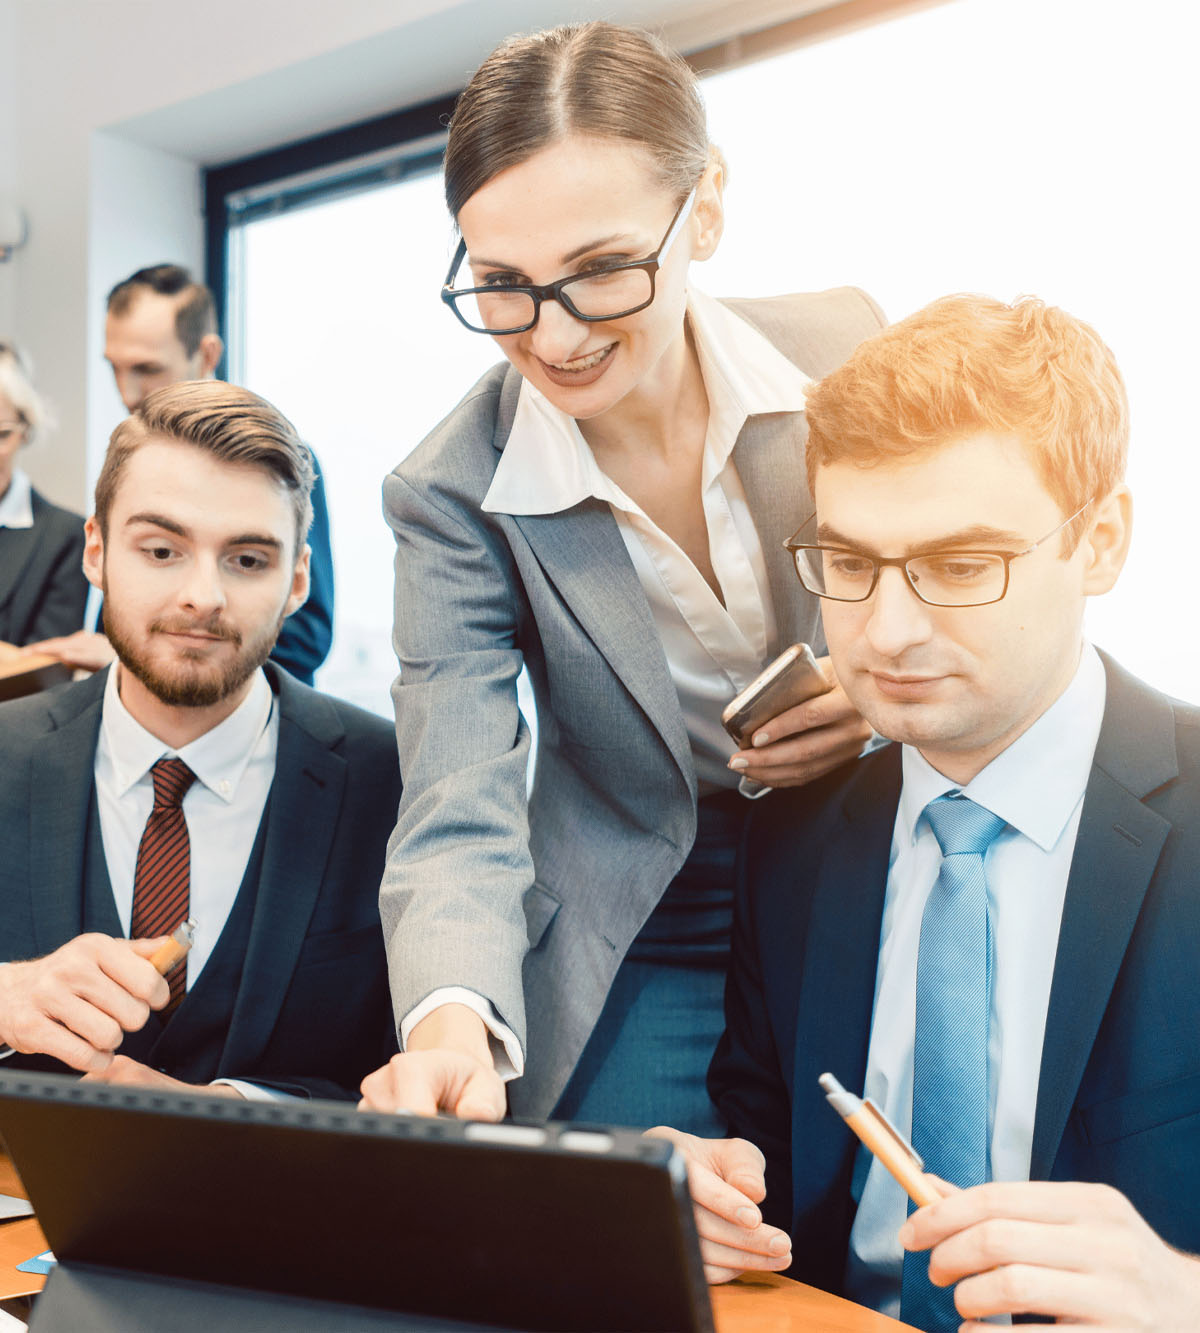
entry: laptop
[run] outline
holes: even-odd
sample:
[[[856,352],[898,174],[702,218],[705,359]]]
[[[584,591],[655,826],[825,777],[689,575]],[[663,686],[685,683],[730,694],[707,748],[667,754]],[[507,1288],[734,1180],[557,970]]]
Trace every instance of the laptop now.
[[[34,1311],[35,1333],[231,1329],[324,1333],[373,1329],[610,1333],[711,1333],[713,1325],[682,1158],[669,1144],[627,1130],[574,1124],[483,1123],[359,1113],[347,1104],[321,1101],[251,1102],[212,1096],[93,1085],[65,1076],[0,1070],[0,1132],[58,1262]]]

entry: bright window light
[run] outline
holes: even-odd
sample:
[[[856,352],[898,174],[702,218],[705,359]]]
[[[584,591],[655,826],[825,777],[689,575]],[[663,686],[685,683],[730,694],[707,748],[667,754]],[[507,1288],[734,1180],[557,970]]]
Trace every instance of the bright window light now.
[[[717,295],[765,295],[851,284],[864,288],[896,319],[948,292],[973,290],[1006,299],[1033,293],[1090,321],[1111,345],[1128,382],[1134,426],[1130,473],[1138,513],[1133,553],[1117,590],[1091,606],[1088,632],[1152,685],[1200,700],[1195,595],[1175,565],[1200,489],[1200,445],[1189,386],[1199,359],[1200,268],[1195,260],[1194,139],[1200,104],[1193,67],[1198,26],[1192,5],[1147,0],[1135,7],[1106,0],[958,0],[706,79],[711,132],[730,162],[726,230],[718,255],[693,273],[698,285]],[[390,647],[392,537],[380,516],[380,480],[451,408],[498,354],[488,339],[464,331],[437,298],[453,243],[437,177],[432,175],[249,224],[243,233],[244,354],[238,377],[285,410],[320,456],[329,494],[337,587],[334,651],[318,679],[323,688],[386,714],[394,663]]]

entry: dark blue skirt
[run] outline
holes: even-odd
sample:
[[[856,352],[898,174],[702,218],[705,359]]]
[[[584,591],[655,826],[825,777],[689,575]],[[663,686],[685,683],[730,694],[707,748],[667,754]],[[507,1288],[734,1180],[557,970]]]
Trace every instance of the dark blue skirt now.
[[[554,1118],[643,1127],[664,1124],[703,1136],[721,1136],[725,1132],[704,1086],[707,1068],[724,1025],[723,996],[729,957],[737,849],[750,803],[735,790],[712,795],[699,801],[697,837],[690,854],[623,960],[594,1031],[554,1112]]]

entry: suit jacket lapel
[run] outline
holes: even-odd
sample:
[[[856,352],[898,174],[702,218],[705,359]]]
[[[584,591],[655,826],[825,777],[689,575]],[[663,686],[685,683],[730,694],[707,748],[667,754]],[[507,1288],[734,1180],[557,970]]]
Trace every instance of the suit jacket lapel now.
[[[319,695],[305,694],[284,673],[267,664],[268,676],[277,692],[280,720],[275,776],[264,817],[268,822],[242,978],[234,1004],[221,1069],[250,1068],[257,1062],[268,1041],[294,973],[322,885],[345,786],[347,765],[335,747],[345,734],[334,710]]]
[[[840,1164],[846,1170],[853,1159],[853,1141],[827,1105],[816,1081],[821,1073],[832,1072],[850,1091],[861,1092],[865,1077],[891,841],[901,782],[900,746],[891,746],[859,762],[844,798],[840,817],[832,824],[822,856],[806,935],[792,1076],[793,1110],[793,1209],[800,1214],[813,1209],[821,1198],[830,1198],[831,1174],[814,1170],[814,1163]]]
[[[1166,701],[1144,689],[1107,658],[1108,685],[1105,716],[1086,794],[1067,888],[1043,1045],[1031,1161],[1031,1178],[1042,1179],[1049,1174],[1142,903],[1171,824],[1141,802],[1144,797],[1178,775],[1172,710]]]
[[[747,419],[733,451],[733,460],[747,497],[762,546],[777,625],[777,642],[769,648],[772,653],[797,640],[808,640],[817,652],[823,652],[823,639],[813,643],[818,616],[814,598],[804,592],[796,576],[791,556],[783,549],[783,542],[814,514],[814,506],[808,490],[805,469],[806,416],[798,412],[757,416]]]
[[[512,517],[537,557],[545,573],[616,674],[657,729],[691,789],[695,791],[695,774],[685,725],[660,638],[643,591],[608,504],[591,499],[570,510],[550,515],[521,515]],[[502,451],[510,433],[520,391],[521,377],[510,367],[500,391],[494,445]]]
[[[99,672],[94,678],[49,697],[48,712],[52,727],[38,751],[30,773],[30,824],[29,887],[36,953],[48,953],[81,932],[83,915],[83,875],[89,811],[94,783],[94,764],[106,672]]]

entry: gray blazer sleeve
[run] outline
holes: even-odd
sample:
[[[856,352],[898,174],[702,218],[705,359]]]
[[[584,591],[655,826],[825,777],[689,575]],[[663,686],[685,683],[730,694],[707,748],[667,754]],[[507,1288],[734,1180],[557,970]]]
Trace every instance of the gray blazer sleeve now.
[[[435,988],[461,984],[487,997],[524,1045],[525,1026],[520,963],[528,943],[522,898],[532,883],[525,781],[531,736],[517,705],[516,682],[524,660],[517,646],[518,582],[508,549],[469,496],[417,486],[394,472],[384,484],[384,512],[397,537],[394,640],[401,673],[393,689],[404,792],[382,885],[380,901],[397,1022]],[[489,434],[484,448],[494,456]]]

